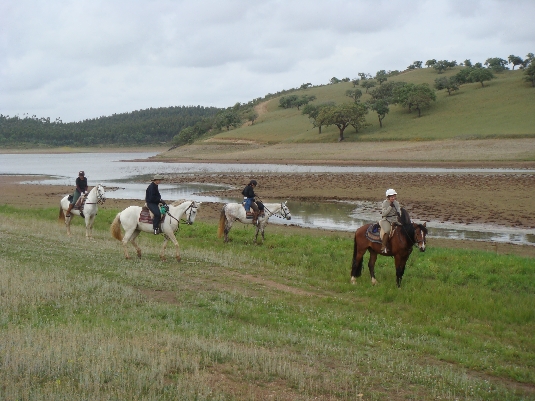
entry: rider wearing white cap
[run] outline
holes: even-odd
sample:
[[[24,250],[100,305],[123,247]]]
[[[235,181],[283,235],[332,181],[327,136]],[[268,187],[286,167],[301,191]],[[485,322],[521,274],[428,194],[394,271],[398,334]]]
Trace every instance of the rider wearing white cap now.
[[[391,231],[392,223],[398,223],[401,212],[400,206],[396,198],[398,193],[393,189],[388,189],[386,192],[386,198],[382,204],[382,217],[379,222],[381,229],[381,234],[382,242],[381,253],[388,253],[387,247],[388,239]]]

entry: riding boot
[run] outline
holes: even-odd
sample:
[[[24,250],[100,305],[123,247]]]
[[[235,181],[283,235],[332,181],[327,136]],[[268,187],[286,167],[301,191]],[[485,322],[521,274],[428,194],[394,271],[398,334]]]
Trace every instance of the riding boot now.
[[[382,241],[381,253],[385,253],[385,255],[388,251],[387,247],[388,241],[388,234],[385,233],[383,236]]]
[[[68,218],[71,217],[70,211],[73,209],[74,206],[75,205],[70,203],[67,212],[66,210],[66,215],[64,216]]]

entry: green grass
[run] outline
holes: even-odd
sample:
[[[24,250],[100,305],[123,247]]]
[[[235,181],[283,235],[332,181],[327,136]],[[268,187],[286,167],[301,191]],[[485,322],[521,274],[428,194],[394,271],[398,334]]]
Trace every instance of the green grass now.
[[[158,261],[162,238],[141,233],[142,260],[124,260],[120,243],[110,237],[108,230],[117,210],[101,209],[97,218],[94,241],[85,241],[82,219],[75,220],[72,239],[66,237],[64,228],[56,223],[57,209],[25,210],[0,205],[0,399],[59,399],[310,400],[392,400],[438,399],[475,400],[527,400],[535,397],[535,288],[535,264],[533,259],[473,251],[428,248],[425,253],[414,252],[409,261],[401,290],[396,288],[392,258],[380,258],[375,270],[379,284],[372,287],[366,270],[355,286],[349,284],[352,244],[346,235],[295,235],[290,230],[267,228],[265,244],[252,245],[253,229],[248,226],[234,226],[229,245],[216,237],[216,226],[204,223],[182,226],[178,235],[183,263]]]
[[[357,134],[351,126],[347,128],[344,135],[347,141],[426,140],[494,138],[510,138],[535,137],[535,114],[532,109],[535,102],[535,89],[522,80],[523,71],[506,71],[495,75],[496,79],[486,82],[482,89],[480,82],[462,85],[460,90],[449,96],[446,91],[437,91],[437,100],[427,109],[423,110],[422,117],[418,118],[416,112],[408,113],[407,109],[394,105],[390,107],[390,112],[384,120],[382,130],[379,126],[376,114],[372,112],[368,113],[367,122],[372,124]],[[251,140],[265,143],[284,142],[334,142],[338,140],[339,132],[335,126],[323,127],[322,134],[318,136],[318,129],[313,127],[309,120],[296,109],[279,109],[278,97],[268,102],[268,113],[261,116],[253,125],[218,134],[213,138]],[[351,83],[333,84],[297,91],[298,95],[307,94],[316,96],[315,104],[331,101],[339,103],[352,101],[345,94],[346,90],[353,87]],[[410,71],[388,79],[395,81],[402,81],[412,83],[427,83],[433,87],[435,79],[441,76],[449,76],[458,72],[461,67],[456,68],[440,75],[433,69],[422,69]],[[364,94],[361,100],[366,101],[370,95]]]

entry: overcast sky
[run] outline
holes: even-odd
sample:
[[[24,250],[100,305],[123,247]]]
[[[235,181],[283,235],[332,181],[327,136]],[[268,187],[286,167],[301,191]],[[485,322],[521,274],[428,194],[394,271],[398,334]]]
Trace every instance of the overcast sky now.
[[[332,78],[356,78],[359,71],[374,74],[379,70],[403,70],[416,59],[425,62],[430,59],[483,62],[490,57],[507,58],[511,53],[524,58],[527,53],[535,51],[535,0],[271,0],[176,0],[80,0],[70,1],[0,0],[0,114],[60,118],[65,122],[75,121],[154,107],[193,105],[227,107],[285,89],[299,87],[302,83],[325,84]]]

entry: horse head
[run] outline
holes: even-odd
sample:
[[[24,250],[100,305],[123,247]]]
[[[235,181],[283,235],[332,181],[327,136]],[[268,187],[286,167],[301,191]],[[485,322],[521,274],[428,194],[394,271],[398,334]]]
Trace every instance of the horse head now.
[[[185,213],[187,217],[186,223],[189,225],[193,224],[194,221],[196,217],[197,211],[201,203],[201,202],[192,201],[191,203],[186,210]]]
[[[414,239],[414,245],[415,245],[419,248],[421,252],[425,251],[427,230],[425,221],[423,224],[418,224],[414,223],[414,232],[415,230]]]
[[[103,204],[106,200],[104,187],[100,184],[99,183],[96,187],[97,197],[97,203],[99,204]]]
[[[286,202],[281,202],[280,209],[280,213],[282,217],[288,220],[291,220],[291,214],[288,207],[287,208]]]

